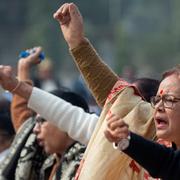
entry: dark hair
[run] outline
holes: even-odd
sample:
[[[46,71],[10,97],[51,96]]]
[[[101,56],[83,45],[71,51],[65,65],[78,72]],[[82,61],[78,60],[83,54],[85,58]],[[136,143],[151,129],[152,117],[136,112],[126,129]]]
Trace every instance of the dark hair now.
[[[10,106],[10,102],[8,100],[4,99],[0,99],[0,131],[4,132],[6,135],[10,137],[14,135],[15,133],[15,132],[11,119]]]
[[[61,88],[63,89],[59,89],[51,91],[50,93],[54,94],[54,95],[63,99],[67,101],[68,102],[69,102],[73,105],[80,107],[83,109],[84,109],[85,112],[89,112],[89,108],[87,103],[85,99],[81,96],[73,92],[66,90],[68,89]]]
[[[136,83],[136,86],[140,93],[144,98],[147,102],[150,102],[150,98],[153,96],[155,96],[158,90],[160,82],[159,80],[148,78],[139,78],[135,80],[134,83],[135,85]]]
[[[171,69],[164,72],[162,76],[162,80],[169,76],[173,74],[175,74],[179,76],[180,74],[180,64],[178,64],[178,65]]]

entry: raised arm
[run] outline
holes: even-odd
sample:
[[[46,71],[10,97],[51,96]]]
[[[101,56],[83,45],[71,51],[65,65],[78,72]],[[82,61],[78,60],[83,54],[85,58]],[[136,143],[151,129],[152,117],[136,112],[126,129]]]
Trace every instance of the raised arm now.
[[[83,109],[73,105],[67,102],[62,99],[57,97],[52,94],[46,92],[37,88],[33,88],[33,89],[32,93],[28,102],[28,106],[32,109],[39,113],[43,118],[50,121],[63,131],[67,132],[69,136],[78,141],[82,143],[87,145],[94,130],[97,122],[98,121],[98,117],[96,114],[92,114],[86,113]]]
[[[31,109],[27,107],[28,100],[14,93],[13,95],[13,99],[11,105],[11,111],[12,121],[16,130],[17,131],[22,124],[30,117],[34,114],[32,110]],[[25,82],[32,86],[32,82],[30,79],[30,70],[32,66],[39,63],[40,61],[39,57],[38,57],[41,51],[41,48],[39,47],[37,48],[31,49],[30,51],[34,50],[35,52],[27,57],[26,58],[22,58],[18,61],[17,74],[17,78],[21,81]]]
[[[62,32],[67,43],[70,49],[70,51],[74,59],[77,66],[84,77],[87,84],[95,98],[99,106],[103,107],[106,99],[110,91],[118,79],[118,77],[101,59],[98,54],[95,50],[91,45],[89,41],[85,38],[84,34],[83,23],[83,19],[78,9],[75,4],[71,3],[65,3],[58,9],[56,13],[54,13],[54,18],[57,19],[60,25]]]
[[[68,133],[69,136],[78,141],[79,141],[84,144],[87,144],[93,132],[95,127],[98,120],[98,116],[94,114],[90,114],[85,112],[80,108],[73,105],[65,101],[64,100],[44,91],[37,88],[34,88],[25,82],[19,81],[16,79],[12,72],[12,68],[9,66],[0,66],[0,83],[4,89],[8,90],[28,100],[28,103],[29,107],[38,113],[45,119],[50,121],[60,128],[62,130]]]

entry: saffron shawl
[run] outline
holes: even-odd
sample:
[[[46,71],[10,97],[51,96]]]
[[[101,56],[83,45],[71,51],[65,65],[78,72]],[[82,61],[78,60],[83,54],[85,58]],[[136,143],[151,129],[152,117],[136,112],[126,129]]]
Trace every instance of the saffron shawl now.
[[[110,113],[114,113],[118,115],[126,121],[129,125],[130,130],[145,137],[149,139],[153,139],[155,135],[155,128],[152,116],[153,114],[153,110],[151,107],[150,103],[143,101],[141,97],[137,93],[135,89],[121,81],[118,81],[108,97],[91,139],[85,152],[83,160],[77,173],[76,179],[83,180],[138,180],[142,180],[146,179],[147,172],[135,162],[135,166],[132,165],[133,160],[122,152],[115,150],[110,142],[108,142],[104,135],[104,131],[106,127],[106,119]]]

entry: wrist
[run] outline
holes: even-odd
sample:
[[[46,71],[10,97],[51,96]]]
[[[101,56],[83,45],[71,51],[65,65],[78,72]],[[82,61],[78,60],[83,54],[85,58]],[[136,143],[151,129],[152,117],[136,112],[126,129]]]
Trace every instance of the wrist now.
[[[23,81],[29,79],[30,79],[30,71],[31,67],[29,66],[32,66],[28,63],[21,62],[23,63],[19,63],[18,66],[18,72],[17,73],[19,80]]]
[[[22,81],[18,81],[15,87],[10,92],[14,94],[16,94],[28,100],[32,92],[33,88],[31,84],[27,84],[27,83]]]
[[[74,41],[69,42],[68,45],[70,50],[74,49],[78,47],[83,44],[88,42],[87,38],[83,37],[82,37],[78,39],[77,39]]]
[[[18,80],[17,81],[17,82],[13,89],[12,89],[9,91],[13,94],[17,92],[15,91],[19,90],[17,89],[20,88],[22,82]]]
[[[131,134],[130,131],[127,137],[122,139],[117,143],[113,143],[113,148],[115,149],[119,149],[117,150],[123,151],[127,149],[129,147],[131,138]]]
[[[28,63],[27,59],[22,59],[24,60],[19,60],[18,65],[18,69],[22,70],[24,69],[28,70],[27,69],[29,70],[31,66],[29,62]]]

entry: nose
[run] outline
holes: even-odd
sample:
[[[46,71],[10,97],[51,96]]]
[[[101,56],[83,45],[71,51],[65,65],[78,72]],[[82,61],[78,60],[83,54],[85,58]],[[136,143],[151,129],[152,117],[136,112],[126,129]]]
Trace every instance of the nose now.
[[[164,111],[165,110],[163,100],[161,99],[155,106],[155,110],[158,111]]]
[[[36,134],[40,133],[40,123],[36,123],[33,129],[33,132]]]

